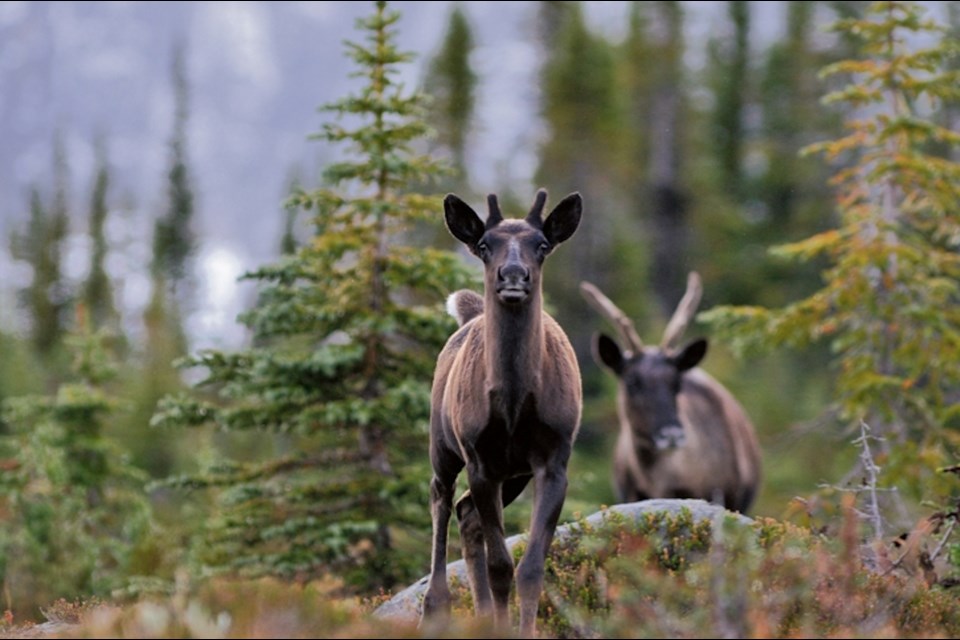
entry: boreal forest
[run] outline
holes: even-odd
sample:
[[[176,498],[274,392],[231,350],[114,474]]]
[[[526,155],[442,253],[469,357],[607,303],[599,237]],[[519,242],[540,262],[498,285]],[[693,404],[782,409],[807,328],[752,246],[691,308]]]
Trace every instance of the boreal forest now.
[[[457,637],[523,637],[533,626],[540,637],[957,637],[960,633],[960,223],[960,2],[329,2],[177,3],[7,2],[0,9],[0,345],[0,637]],[[517,569],[506,621],[491,610],[473,569],[478,553],[498,596],[504,536]],[[550,321],[523,334],[505,319],[529,296],[569,340],[568,358]],[[449,569],[449,616],[438,586],[423,592],[434,565],[466,559],[468,571]],[[443,483],[451,463],[458,471],[452,512]],[[576,436],[544,435],[561,416]]]

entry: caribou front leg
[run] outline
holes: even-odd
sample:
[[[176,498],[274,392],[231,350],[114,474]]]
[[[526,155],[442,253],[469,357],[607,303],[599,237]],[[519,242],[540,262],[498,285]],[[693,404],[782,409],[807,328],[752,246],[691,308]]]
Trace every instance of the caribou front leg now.
[[[520,617],[519,635],[523,638],[530,638],[534,637],[539,600],[544,577],[544,564],[564,502],[567,488],[566,463],[567,456],[554,457],[549,464],[536,470],[534,476],[536,497],[531,522],[528,545],[516,570],[517,590],[519,599]]]
[[[433,542],[430,579],[423,602],[421,625],[435,618],[445,620],[449,615],[451,596],[447,582],[446,564],[449,521],[451,515],[454,486],[454,482],[442,479],[434,474],[431,483],[431,511],[433,526]]]

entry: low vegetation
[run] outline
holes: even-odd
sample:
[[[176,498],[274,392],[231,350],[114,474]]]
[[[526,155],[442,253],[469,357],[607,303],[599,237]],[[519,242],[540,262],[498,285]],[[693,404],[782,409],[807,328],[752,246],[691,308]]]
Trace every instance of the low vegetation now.
[[[954,582],[944,558],[930,558],[934,529],[922,529],[887,547],[862,548],[858,516],[848,504],[839,531],[821,532],[770,519],[759,519],[745,526],[732,516],[716,522],[695,519],[687,508],[676,513],[655,512],[633,523],[611,513],[598,526],[581,519],[578,528],[553,547],[547,563],[547,579],[540,604],[538,625],[541,636],[561,638],[725,637],[920,638],[960,636],[960,602],[950,590]],[[129,638],[383,637],[400,638],[438,637],[434,629],[420,632],[415,620],[400,622],[378,618],[372,612],[387,596],[365,599],[331,597],[343,587],[335,578],[297,585],[276,579],[238,580],[218,579],[192,585],[183,575],[173,595],[124,605],[59,602],[44,612],[56,625],[20,626],[8,619],[3,626],[3,637],[30,637],[52,632],[58,637],[83,638],[106,637]],[[453,583],[454,615],[439,637],[492,637],[492,627],[473,616],[468,585]],[[512,552],[518,558],[524,547],[519,544]]]

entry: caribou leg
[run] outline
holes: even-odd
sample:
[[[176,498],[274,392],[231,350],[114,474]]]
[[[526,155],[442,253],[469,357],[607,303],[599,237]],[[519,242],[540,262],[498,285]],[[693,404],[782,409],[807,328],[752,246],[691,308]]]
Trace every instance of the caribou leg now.
[[[561,451],[555,452],[546,465],[535,470],[534,479],[536,493],[528,542],[524,555],[518,565],[516,574],[520,613],[520,623],[519,634],[521,638],[533,638],[540,595],[544,578],[544,564],[565,499],[567,488],[566,464],[570,453],[569,447],[561,447]]]
[[[475,610],[478,615],[488,615],[491,609],[492,599],[486,564],[486,553],[482,526],[479,515],[469,490],[456,502],[456,511],[459,524],[462,550],[469,578],[474,601]],[[502,507],[508,505],[520,495],[532,476],[525,475],[511,478],[503,483],[501,493]]]
[[[459,524],[462,552],[466,567],[473,598],[475,611],[478,616],[487,616],[492,610],[492,597],[487,573],[486,556],[482,524],[471,494],[468,489],[456,503],[456,510]]]
[[[513,581],[514,565],[505,541],[501,499],[501,483],[490,481],[468,465],[468,477],[472,499],[482,528],[486,557],[486,572],[493,603],[493,612],[494,624],[501,629],[509,629],[510,624],[508,607],[510,590]]]
[[[429,619],[441,616],[445,618],[449,615],[451,597],[447,581],[446,563],[448,530],[451,513],[456,475],[442,477],[436,472],[431,481],[431,511],[433,526],[433,542],[430,581],[424,597],[421,621],[421,625]]]

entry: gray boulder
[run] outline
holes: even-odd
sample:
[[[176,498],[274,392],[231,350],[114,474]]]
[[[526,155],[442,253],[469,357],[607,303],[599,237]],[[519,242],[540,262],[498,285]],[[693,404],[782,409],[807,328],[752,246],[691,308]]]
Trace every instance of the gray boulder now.
[[[618,514],[629,521],[637,522],[648,513],[664,512],[678,516],[683,509],[689,510],[695,524],[707,519],[713,523],[722,519],[745,526],[751,525],[753,520],[741,514],[728,511],[720,506],[701,500],[654,499],[631,503],[615,505],[586,517],[586,522],[592,527],[597,527],[611,514]],[[374,611],[373,615],[382,619],[408,621],[416,621],[420,614],[420,604],[430,576],[425,576],[415,583],[397,594]],[[448,580],[457,580],[464,584],[468,582],[466,567],[462,559],[449,564],[447,568]],[[578,531],[581,525],[577,522],[557,527],[554,539],[559,542]],[[512,550],[514,546],[526,539],[526,534],[518,534],[507,539],[507,545]]]

